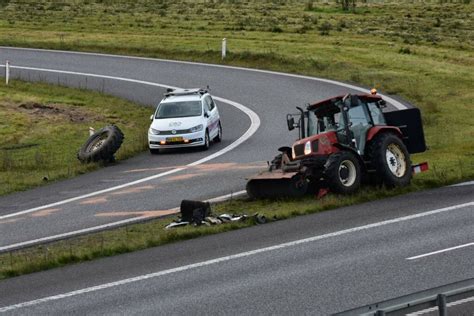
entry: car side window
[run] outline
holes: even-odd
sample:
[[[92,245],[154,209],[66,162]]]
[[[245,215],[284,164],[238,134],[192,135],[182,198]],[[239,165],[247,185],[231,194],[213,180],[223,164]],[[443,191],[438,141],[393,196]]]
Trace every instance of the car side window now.
[[[213,99],[210,97],[208,97],[209,105],[211,111],[215,108],[215,104]]]
[[[210,98],[205,97],[203,101],[204,107],[205,112],[210,112],[211,108],[210,110],[209,99]]]

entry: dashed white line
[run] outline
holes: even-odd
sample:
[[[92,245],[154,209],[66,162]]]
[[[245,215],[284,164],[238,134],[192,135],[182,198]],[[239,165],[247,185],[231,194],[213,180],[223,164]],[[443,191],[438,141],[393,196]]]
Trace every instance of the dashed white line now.
[[[47,297],[7,306],[0,308],[0,312],[5,312],[53,301],[115,287],[158,277],[202,267],[237,259],[252,256],[258,254],[290,247],[333,237],[339,236],[401,222],[415,219],[446,212],[474,206],[474,201],[466,203],[425,212],[366,225],[352,228],[331,233],[298,240],[258,249],[196,263],[157,272],[138,276],[96,286],[86,288],[61,294]]]
[[[408,260],[414,260],[430,256],[434,255],[451,251],[455,250],[472,246],[474,246],[474,242],[470,242],[472,243],[469,243],[452,247],[443,249],[436,251],[415,256],[407,258],[405,259]]]
[[[222,155],[232,150],[247,140],[256,132],[260,125],[260,118],[254,111],[239,103],[220,97],[215,96],[214,99],[228,104],[235,107],[245,113],[250,119],[251,123],[249,128],[241,137],[225,148],[199,160],[191,163],[182,168],[178,168],[130,182],[120,185],[97,191],[56,202],[5,215],[0,216],[0,220],[22,215],[57,206],[102,194],[121,189],[138,184],[159,178],[185,170],[188,167],[199,165]],[[18,69],[38,71],[43,72],[58,73],[82,76],[86,76],[106,79],[110,79],[166,88],[178,88],[172,86],[145,81],[126,78],[79,72],[50,69],[16,66],[11,66],[11,69]]]

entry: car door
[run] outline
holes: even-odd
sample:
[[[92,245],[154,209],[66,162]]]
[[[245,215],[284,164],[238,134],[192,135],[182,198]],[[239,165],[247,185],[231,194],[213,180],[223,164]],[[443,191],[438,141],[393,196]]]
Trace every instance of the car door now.
[[[218,131],[218,120],[219,120],[218,116],[218,112],[214,102],[210,96],[206,96],[205,99],[205,110],[206,108],[209,114],[208,123],[209,133],[211,138],[213,138],[217,135]]]

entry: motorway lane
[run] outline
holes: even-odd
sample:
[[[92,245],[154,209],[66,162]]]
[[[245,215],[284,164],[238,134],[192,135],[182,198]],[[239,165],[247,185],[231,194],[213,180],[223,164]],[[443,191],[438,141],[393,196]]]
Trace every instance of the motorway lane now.
[[[214,236],[209,236],[134,253],[11,279],[0,282],[0,308],[33,300],[30,306],[13,306],[10,314],[62,314],[66,313],[109,314],[306,314],[325,315],[474,277],[474,247],[468,247],[413,260],[407,258],[474,241],[474,185],[459,187],[448,187],[391,198],[240,230]],[[208,261],[216,258],[225,258],[216,264]],[[301,242],[303,238],[319,237]],[[200,266],[188,267],[199,262]]]
[[[36,67],[120,77],[182,87],[211,86],[213,94],[243,104],[257,113],[261,121],[260,128],[252,137],[235,149],[213,160],[211,164],[235,163],[252,165],[272,158],[279,146],[291,144],[296,137],[295,133],[287,133],[285,121],[286,113],[294,111],[294,106],[334,95],[357,91],[331,83],[316,81],[306,78],[292,77],[276,74],[196,64],[144,59],[44,51],[0,48],[0,60],[10,59],[12,66]],[[184,154],[176,152],[169,155],[154,157],[145,154],[110,167],[86,175],[33,190],[0,198],[0,212],[3,216],[19,211],[135,180],[147,175],[156,174],[156,168],[185,164],[209,154],[198,152]],[[143,191],[140,199],[113,200],[124,205],[112,205],[108,199],[103,205],[108,204],[108,211],[127,212],[121,219],[130,217],[130,211],[163,210],[178,206],[181,198],[198,199],[209,198],[242,190],[245,185],[245,177],[253,173],[249,169],[231,170],[220,177],[218,190],[212,178],[212,171],[208,167],[209,172],[205,175],[191,179],[178,189],[160,193],[153,189]],[[90,227],[106,222],[115,222],[117,217],[97,217],[97,204],[82,204],[77,205],[67,205],[66,209],[56,210],[40,220],[36,217],[13,217],[4,219],[0,224],[5,237],[1,239],[0,246]],[[12,69],[12,76],[28,80],[39,80],[101,91],[148,105],[156,103],[163,90],[156,87],[104,78],[19,69]],[[214,152],[238,137],[249,127],[249,120],[247,116],[234,108],[222,104],[225,142],[213,148]],[[146,168],[150,171],[139,175],[127,171]],[[137,186],[153,186],[158,184],[141,183]]]

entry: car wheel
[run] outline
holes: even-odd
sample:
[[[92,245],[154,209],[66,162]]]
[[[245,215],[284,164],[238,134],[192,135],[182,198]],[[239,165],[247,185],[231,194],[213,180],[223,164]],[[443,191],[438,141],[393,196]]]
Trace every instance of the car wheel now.
[[[160,153],[160,149],[154,149],[150,148],[149,150],[152,155],[155,155]]]
[[[208,131],[206,130],[204,142],[204,145],[202,146],[202,150],[208,150],[210,146],[210,140]]]
[[[221,142],[222,138],[222,127],[220,121],[218,124],[218,132],[213,141],[216,142]]]

